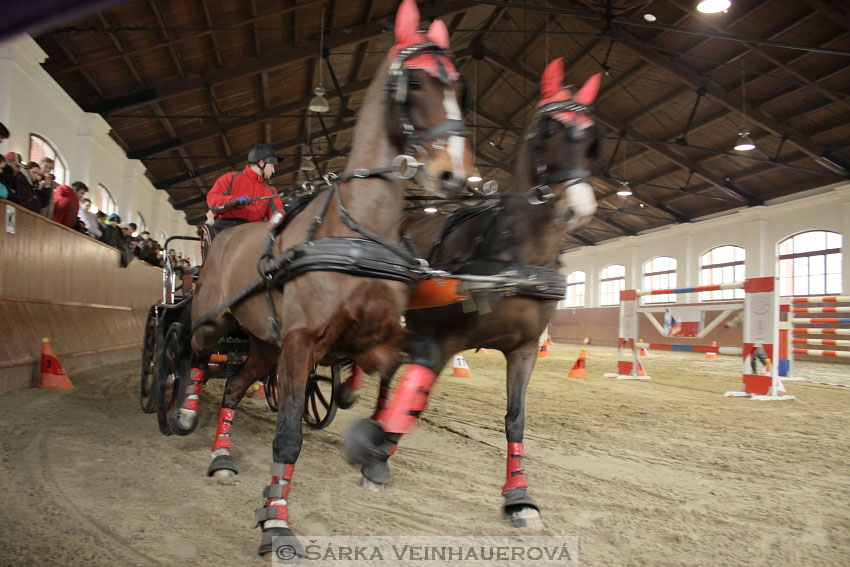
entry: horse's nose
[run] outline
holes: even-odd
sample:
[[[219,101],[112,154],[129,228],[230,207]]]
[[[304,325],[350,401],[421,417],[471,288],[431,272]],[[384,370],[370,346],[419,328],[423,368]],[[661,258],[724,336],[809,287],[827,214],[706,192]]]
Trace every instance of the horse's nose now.
[[[455,192],[459,190],[464,185],[465,181],[463,177],[456,175],[451,169],[443,172],[440,178],[441,187],[444,191]]]

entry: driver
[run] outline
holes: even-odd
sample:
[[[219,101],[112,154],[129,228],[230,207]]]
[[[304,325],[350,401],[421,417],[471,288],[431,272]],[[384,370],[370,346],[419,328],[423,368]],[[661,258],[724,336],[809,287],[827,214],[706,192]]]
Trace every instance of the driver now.
[[[248,154],[248,165],[241,171],[229,172],[218,178],[206,196],[206,201],[210,209],[227,205],[234,205],[224,210],[213,211],[214,220],[213,227],[216,232],[248,222],[258,222],[268,219],[277,211],[283,212],[283,206],[279,198],[251,201],[256,198],[276,195],[277,191],[265,182],[275,173],[275,167],[280,161],[273,148],[265,144],[258,144],[252,148]]]

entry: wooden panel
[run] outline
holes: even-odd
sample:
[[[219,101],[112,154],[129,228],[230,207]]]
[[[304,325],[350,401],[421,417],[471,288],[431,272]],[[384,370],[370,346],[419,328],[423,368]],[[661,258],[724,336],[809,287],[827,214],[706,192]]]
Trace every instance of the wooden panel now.
[[[0,232],[0,337],[0,392],[28,386],[37,371],[43,337],[47,337],[67,373],[138,357],[148,308],[161,294],[161,270],[134,260],[127,268],[120,268],[118,250],[16,206],[16,234]],[[7,201],[0,201],[4,213]]]

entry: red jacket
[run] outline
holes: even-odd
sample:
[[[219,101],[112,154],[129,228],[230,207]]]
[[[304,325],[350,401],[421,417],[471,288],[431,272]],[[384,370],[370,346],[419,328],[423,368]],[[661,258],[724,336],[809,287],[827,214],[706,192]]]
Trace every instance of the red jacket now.
[[[230,172],[218,178],[210,191],[206,195],[207,204],[211,208],[228,204],[238,197],[246,196],[252,199],[275,194],[278,192],[266,183],[264,177],[251,170],[250,166],[246,166],[244,170],[237,172]],[[283,211],[283,206],[279,198],[260,200],[244,206],[236,206],[223,211],[213,212],[214,218],[228,218],[241,219],[251,222],[258,222],[270,217],[276,211]]]
[[[73,227],[78,211],[79,206],[76,193],[70,186],[65,185],[61,185],[54,189],[54,205],[53,220],[66,226]]]

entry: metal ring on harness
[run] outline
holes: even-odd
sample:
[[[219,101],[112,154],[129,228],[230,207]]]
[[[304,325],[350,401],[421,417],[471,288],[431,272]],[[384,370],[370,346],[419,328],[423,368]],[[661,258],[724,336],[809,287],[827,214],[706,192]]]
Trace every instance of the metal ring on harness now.
[[[531,196],[528,197],[528,202],[533,205],[543,204],[555,197],[550,188],[549,185],[537,185],[531,189]]]
[[[396,171],[396,175],[403,180],[409,180],[416,176],[419,170],[424,164],[418,162],[414,156],[404,154],[400,154],[394,158],[392,164]]]

